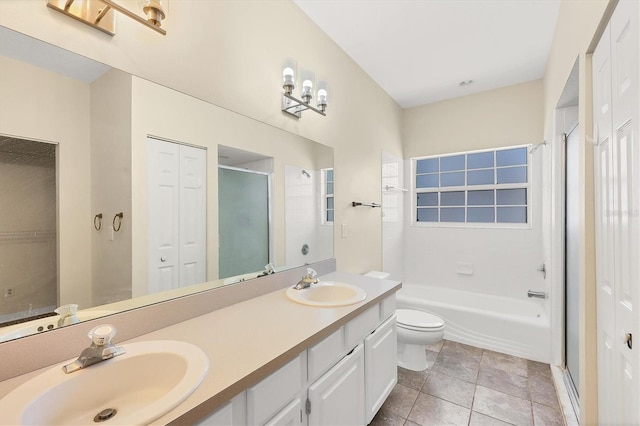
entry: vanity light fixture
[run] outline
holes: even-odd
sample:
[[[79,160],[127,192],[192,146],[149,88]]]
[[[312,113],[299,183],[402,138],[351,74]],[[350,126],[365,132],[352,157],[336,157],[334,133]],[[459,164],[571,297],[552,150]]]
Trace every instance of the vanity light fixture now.
[[[47,0],[47,6],[53,9],[103,32],[112,36],[115,36],[115,11],[119,12],[130,18],[163,35],[166,35],[166,31],[161,28],[161,22],[166,16],[165,12],[160,0],[145,0],[142,6],[142,10],[147,18],[146,20],[141,16],[125,8],[112,0]]]
[[[327,99],[328,97],[327,84],[324,82],[320,83],[316,94],[317,98],[317,108],[311,104],[313,97],[313,88],[314,84],[311,79],[305,79],[302,84],[301,100],[292,95],[295,88],[295,73],[292,67],[286,66],[283,71],[283,86],[284,91],[282,97],[282,111],[299,118],[301,117],[301,113],[306,110],[311,110],[323,116],[326,116]]]

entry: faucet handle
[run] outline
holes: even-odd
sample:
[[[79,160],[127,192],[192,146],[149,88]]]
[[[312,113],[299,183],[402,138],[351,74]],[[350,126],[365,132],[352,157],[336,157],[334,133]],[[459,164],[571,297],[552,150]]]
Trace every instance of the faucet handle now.
[[[115,336],[117,332],[116,328],[112,325],[108,324],[102,324],[91,329],[88,334],[89,337],[93,342],[96,346],[103,346],[107,345],[111,343],[111,339]]]
[[[317,272],[312,268],[307,268],[307,276],[311,278],[315,278],[317,276]]]

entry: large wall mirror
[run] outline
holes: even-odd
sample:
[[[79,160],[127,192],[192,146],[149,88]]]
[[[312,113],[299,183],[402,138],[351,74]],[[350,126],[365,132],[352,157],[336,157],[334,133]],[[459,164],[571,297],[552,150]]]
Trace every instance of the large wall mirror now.
[[[2,199],[0,210],[0,342],[69,324],[259,277],[333,257],[333,152],[331,148],[168,88],[109,67],[7,29],[0,26],[0,176]],[[71,307],[55,310],[64,305],[78,305],[77,312]]]

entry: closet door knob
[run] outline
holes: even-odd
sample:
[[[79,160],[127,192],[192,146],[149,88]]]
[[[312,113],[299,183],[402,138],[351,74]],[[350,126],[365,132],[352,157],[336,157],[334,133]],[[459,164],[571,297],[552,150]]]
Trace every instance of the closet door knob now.
[[[166,262],[167,258],[163,256],[160,258],[161,263],[162,262]]]
[[[629,349],[632,349],[632,334],[630,333],[625,333],[624,343],[626,344]]]

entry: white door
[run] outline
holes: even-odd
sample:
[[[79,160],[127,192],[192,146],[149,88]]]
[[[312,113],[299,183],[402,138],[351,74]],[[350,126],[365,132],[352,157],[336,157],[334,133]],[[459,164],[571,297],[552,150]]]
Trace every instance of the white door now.
[[[206,150],[181,145],[148,137],[147,141],[148,155],[148,193],[149,273],[149,294],[206,281],[205,259],[206,253]]]
[[[309,425],[330,425],[334,426],[347,425],[361,425],[365,424],[364,366],[363,345],[359,345],[328,372],[309,387],[308,396],[310,403],[310,413],[308,419]]]
[[[640,152],[638,137],[639,99],[638,84],[639,80],[638,53],[640,48],[638,26],[638,1],[620,1],[593,56],[594,135],[596,139],[595,172],[596,208],[597,299],[599,423],[604,424],[640,424],[640,381],[637,376],[640,372],[640,362],[637,343],[640,326],[639,294],[640,290]]]
[[[180,242],[180,287],[204,282],[206,270],[205,266],[206,256],[206,150],[187,146],[180,146]]]
[[[179,287],[179,159],[179,145],[148,138],[147,146],[148,150],[148,192],[149,220],[148,224],[149,242],[149,293],[154,293]]]

